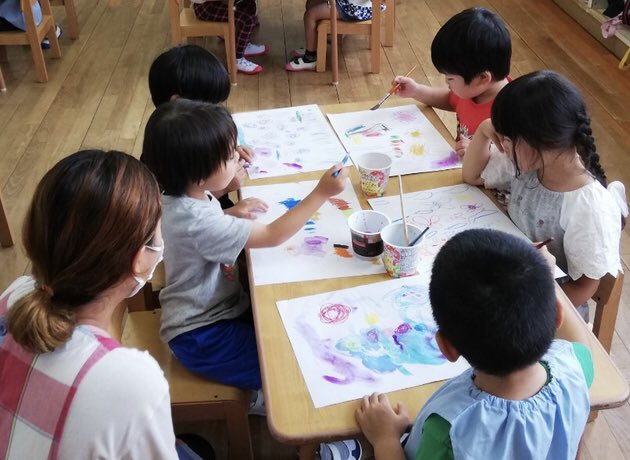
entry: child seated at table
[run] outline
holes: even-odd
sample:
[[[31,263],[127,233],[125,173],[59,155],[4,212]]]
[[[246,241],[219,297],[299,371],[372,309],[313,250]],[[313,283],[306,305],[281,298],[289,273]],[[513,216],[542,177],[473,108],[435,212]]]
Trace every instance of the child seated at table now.
[[[159,106],[147,122],[141,159],[156,176],[163,191],[162,231],[165,244],[164,260],[166,283],[160,294],[162,309],[161,337],[184,366],[193,372],[223,383],[259,391],[262,386],[255,338],[250,309],[250,300],[240,284],[234,263],[243,248],[261,248],[279,245],[295,234],[328,198],[342,192],[349,171],[340,162],[326,171],[313,191],[291,210],[267,225],[225,214],[209,190],[222,189],[231,181],[238,166],[236,147],[237,130],[229,112],[223,106],[184,99],[178,99]],[[251,212],[264,212],[268,207],[259,199],[247,199],[235,204]]]
[[[458,122],[455,149],[458,156],[463,157],[472,136],[481,122],[490,117],[491,106],[496,95],[510,80],[508,76],[511,57],[511,39],[505,24],[498,15],[484,8],[476,7],[462,11],[451,18],[440,28],[431,45],[431,58],[436,69],[445,76],[447,87],[436,88],[416,83],[411,77],[397,76],[393,82],[401,85],[396,93],[402,97],[412,97],[423,103],[439,109],[456,112]]]
[[[202,47],[194,45],[182,45],[171,48],[159,55],[153,62],[150,68],[148,77],[150,94],[155,107],[180,97],[214,103],[225,103],[229,97],[231,86],[228,74],[224,66],[214,54]],[[227,213],[237,217],[254,218],[249,214],[235,215],[234,204],[229,197],[228,193],[240,189],[246,176],[244,165],[253,161],[253,153],[251,149],[245,146],[236,146],[241,160],[240,167],[232,180],[224,190],[211,192],[219,199],[222,209],[231,209]]]
[[[303,19],[305,35],[305,48],[299,48],[292,51],[292,60],[285,65],[286,70],[291,71],[296,71],[315,70],[317,65],[317,23],[321,20],[330,18],[330,0],[307,0]],[[372,19],[372,0],[335,0],[338,15],[338,19],[345,21],[363,21]]]
[[[524,239],[486,228],[460,232],[445,244],[435,259],[430,285],[430,300],[438,330],[435,341],[448,361],[456,361],[461,355],[471,364],[471,368],[443,385],[427,402],[418,415],[404,447],[405,457],[416,459],[475,458],[494,459],[575,459],[579,444],[589,413],[589,388],[593,379],[593,368],[585,327],[571,307],[557,301],[552,270],[556,260],[544,249],[537,250]],[[365,396],[356,413],[357,421],[365,435],[374,447],[376,459],[404,458],[399,438],[409,425],[406,410],[400,403],[394,411],[385,395]],[[557,333],[568,341],[553,338],[564,320],[565,324]]]

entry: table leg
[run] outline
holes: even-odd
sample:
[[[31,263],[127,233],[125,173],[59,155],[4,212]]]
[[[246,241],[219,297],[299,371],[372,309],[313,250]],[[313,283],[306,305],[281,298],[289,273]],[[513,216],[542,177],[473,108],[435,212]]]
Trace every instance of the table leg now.
[[[299,447],[299,451],[298,456],[299,456],[299,460],[314,460],[315,456],[318,446],[317,444],[311,444],[309,445],[303,445]]]

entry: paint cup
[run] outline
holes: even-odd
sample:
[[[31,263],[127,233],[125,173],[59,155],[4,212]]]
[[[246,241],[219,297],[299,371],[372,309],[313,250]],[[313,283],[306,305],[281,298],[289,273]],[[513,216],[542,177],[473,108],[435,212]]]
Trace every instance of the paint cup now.
[[[356,160],[356,164],[360,174],[360,180],[361,188],[364,194],[369,197],[379,197],[383,195],[386,190],[392,163],[392,159],[387,154],[375,152],[371,152],[360,155]]]
[[[383,261],[388,274],[394,278],[412,276],[417,273],[417,268],[420,257],[421,242],[416,243],[414,246],[410,246],[406,243],[403,226],[403,222],[397,222],[388,225],[381,230],[381,236],[384,244]],[[407,224],[409,242],[414,241],[416,237],[421,234],[422,229],[412,224]]]
[[[363,257],[370,258],[379,256],[383,251],[383,241],[380,234],[381,229],[390,224],[390,219],[384,214],[380,212],[371,210],[363,210],[353,213],[348,219],[348,224],[350,228],[353,249],[356,254]]]

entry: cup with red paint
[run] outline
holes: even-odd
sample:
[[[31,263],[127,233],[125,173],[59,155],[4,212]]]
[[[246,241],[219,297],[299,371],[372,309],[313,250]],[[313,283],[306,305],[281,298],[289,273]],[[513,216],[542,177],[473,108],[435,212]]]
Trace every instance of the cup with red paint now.
[[[352,246],[354,251],[358,256],[368,258],[373,258],[382,254],[383,250],[383,241],[380,234],[381,229],[390,224],[390,218],[381,212],[370,210],[362,210],[354,213],[348,218],[348,223],[351,232]]]

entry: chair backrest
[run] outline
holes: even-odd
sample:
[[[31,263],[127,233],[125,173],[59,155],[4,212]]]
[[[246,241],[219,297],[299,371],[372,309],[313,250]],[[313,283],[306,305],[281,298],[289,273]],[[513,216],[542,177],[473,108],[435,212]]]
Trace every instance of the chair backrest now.
[[[205,21],[198,19],[195,15],[193,10],[190,6],[189,0],[169,0],[169,16],[171,32],[171,39],[174,46],[184,43],[187,37],[195,37],[218,36],[224,39],[226,54],[227,68],[230,76],[231,84],[236,85],[236,59],[234,5],[235,0],[228,0],[227,4],[228,18],[227,22],[219,22]]]
[[[593,324],[593,332],[607,352],[610,352],[615,329],[616,320],[618,312],[624,280],[624,272],[620,271],[616,278],[609,274],[607,274],[601,279],[597,290],[592,298],[596,303],[596,307],[595,316]]]

